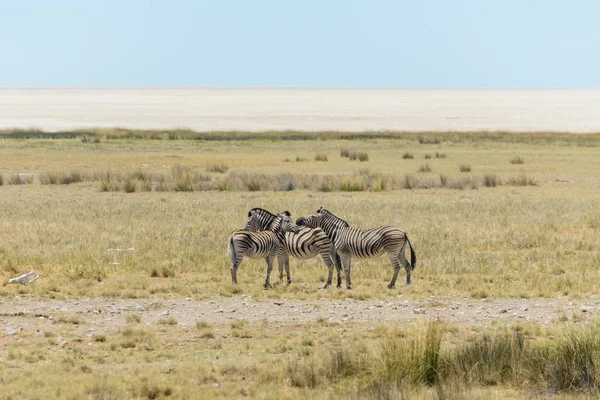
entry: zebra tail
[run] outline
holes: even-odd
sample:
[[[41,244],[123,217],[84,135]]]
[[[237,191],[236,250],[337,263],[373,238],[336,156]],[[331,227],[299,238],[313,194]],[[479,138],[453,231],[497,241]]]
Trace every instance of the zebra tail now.
[[[411,253],[411,269],[414,270],[416,266],[416,255],[413,248],[411,243],[407,236],[404,237],[406,237],[406,241],[408,242]]]
[[[233,236],[232,234],[229,238],[228,245],[228,255],[230,259],[233,262],[235,260],[236,256],[235,248],[233,242]]]

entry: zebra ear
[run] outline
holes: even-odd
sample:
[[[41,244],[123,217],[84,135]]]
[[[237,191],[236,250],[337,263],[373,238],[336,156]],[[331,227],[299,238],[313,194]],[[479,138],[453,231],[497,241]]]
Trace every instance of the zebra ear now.
[[[283,211],[282,214],[287,215],[285,216],[291,217],[291,213],[290,212],[286,210],[287,211]]]
[[[252,215],[252,211],[251,209],[248,213],[248,217],[251,217]]]

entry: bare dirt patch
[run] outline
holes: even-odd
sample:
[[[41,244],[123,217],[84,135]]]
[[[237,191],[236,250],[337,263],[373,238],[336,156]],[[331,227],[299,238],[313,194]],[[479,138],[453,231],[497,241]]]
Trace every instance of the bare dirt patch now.
[[[505,326],[520,323],[531,323],[544,326],[554,322],[573,323],[594,319],[600,310],[599,302],[592,300],[574,302],[568,299],[454,299],[430,298],[422,300],[408,300],[358,301],[351,299],[340,301],[254,300],[247,296],[225,299],[201,301],[175,299],[171,300],[155,299],[113,300],[103,298],[65,301],[15,297],[11,299],[3,299],[0,303],[0,335],[7,337],[19,335],[28,331],[48,330],[48,323],[72,324],[75,330],[108,331],[126,326],[132,315],[139,315],[144,324],[154,324],[169,318],[184,326],[193,326],[198,320],[217,325],[226,324],[238,320],[246,320],[250,322],[267,321],[284,325],[296,325],[323,319],[336,323],[383,324],[406,325],[421,321],[442,320],[448,323],[467,328],[485,327],[494,325]]]

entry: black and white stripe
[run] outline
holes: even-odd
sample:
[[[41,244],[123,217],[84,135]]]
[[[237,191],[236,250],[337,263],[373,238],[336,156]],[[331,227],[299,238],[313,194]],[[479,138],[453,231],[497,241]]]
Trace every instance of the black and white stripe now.
[[[239,230],[232,233],[229,238],[228,243],[228,254],[232,264],[231,270],[232,280],[232,284],[237,284],[237,270],[244,257],[248,257],[253,259],[264,258],[267,263],[267,274],[265,282],[265,288],[270,287],[269,277],[272,270],[273,262],[285,239],[285,232],[298,232],[299,228],[290,218],[289,214],[278,214],[268,230],[258,232],[254,232],[247,230]]]
[[[328,278],[325,288],[332,284],[332,280],[333,268],[336,255],[332,240],[326,234],[322,229],[316,228],[300,227],[299,232],[295,233],[291,232],[286,233],[282,248],[278,255],[278,262],[281,282],[283,279],[283,268],[285,267],[287,278],[287,283],[291,284],[291,278],[289,268],[289,256],[301,259],[309,259],[320,255],[328,269]],[[249,213],[249,218],[245,228],[254,231],[270,230],[272,225],[278,216],[260,208],[253,208]],[[341,288],[341,262],[337,258],[337,286]]]
[[[305,217],[298,218],[296,222],[298,226],[305,226],[314,228],[319,227],[332,239],[336,250],[344,265],[347,287],[351,289],[350,270],[352,256],[361,259],[377,257],[387,252],[389,261],[393,268],[393,276],[388,288],[394,288],[400,268],[400,263],[405,267],[407,285],[411,280],[411,271],[416,267],[416,257],[413,247],[404,231],[394,226],[385,226],[369,229],[361,229],[350,227],[347,222],[321,207],[315,214]],[[405,248],[407,242],[411,252],[411,260],[410,265],[405,256]]]

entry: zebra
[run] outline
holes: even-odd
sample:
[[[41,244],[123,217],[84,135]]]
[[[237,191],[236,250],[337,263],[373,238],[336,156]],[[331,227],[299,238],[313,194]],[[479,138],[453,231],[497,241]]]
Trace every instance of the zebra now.
[[[287,279],[287,284],[291,284],[291,278],[289,268],[289,255],[301,259],[310,259],[320,254],[328,269],[328,280],[324,287],[325,288],[329,287],[332,283],[332,279],[334,260],[336,260],[337,278],[337,287],[341,287],[341,262],[335,251],[331,240],[321,228],[314,228],[301,227],[298,233],[286,233],[284,244],[278,254],[278,261],[280,277],[280,281],[283,281],[283,269],[285,268]],[[277,216],[268,211],[261,208],[252,208],[248,214],[249,218],[244,229],[256,231],[268,230],[276,220]],[[283,213],[289,216],[289,212],[286,211]]]
[[[406,271],[406,283],[411,284],[411,271],[416,267],[416,256],[412,245],[405,232],[395,226],[385,226],[369,229],[361,229],[350,227],[347,222],[321,207],[315,214],[305,217],[298,218],[296,222],[297,226],[320,227],[333,240],[336,250],[344,265],[347,289],[351,289],[350,270],[352,256],[361,259],[376,257],[387,253],[389,261],[393,268],[393,276],[388,286],[391,290],[394,286],[400,269],[400,260]],[[411,260],[410,265],[405,256],[405,246],[407,242],[411,252]]]
[[[267,274],[264,287],[269,289],[270,285],[269,279],[274,260],[285,238],[285,232],[298,232],[299,228],[291,219],[289,214],[278,214],[268,230],[257,232],[253,232],[246,230],[238,230],[232,233],[228,240],[228,254],[232,265],[231,269],[232,283],[237,285],[237,270],[244,257],[248,257],[253,259],[264,258],[267,263]]]

